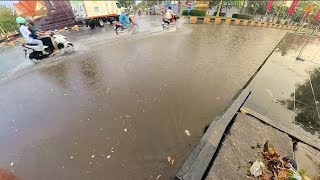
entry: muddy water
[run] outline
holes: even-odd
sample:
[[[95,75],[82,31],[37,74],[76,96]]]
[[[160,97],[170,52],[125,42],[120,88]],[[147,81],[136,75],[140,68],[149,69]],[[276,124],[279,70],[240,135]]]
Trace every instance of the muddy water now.
[[[162,179],[172,178],[203,134],[203,128],[231,102],[233,97],[242,87],[286,32],[280,30],[230,26],[215,26],[185,25],[173,32],[165,32],[147,36],[136,36],[110,44],[102,39],[99,46],[86,45],[86,51],[77,50],[78,52],[42,66],[0,85],[0,140],[2,145],[0,149],[0,166],[10,170],[23,179],[156,179],[160,174]],[[167,162],[168,155],[175,161]],[[185,130],[189,131],[191,136],[186,135]]]

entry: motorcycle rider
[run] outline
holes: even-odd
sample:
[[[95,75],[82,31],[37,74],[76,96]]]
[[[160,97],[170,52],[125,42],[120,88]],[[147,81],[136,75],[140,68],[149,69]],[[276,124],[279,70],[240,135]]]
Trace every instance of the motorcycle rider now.
[[[28,28],[26,24],[27,24],[26,20],[23,17],[19,16],[16,18],[16,22],[19,26],[20,33],[21,33],[26,43],[31,44],[36,44],[38,46],[39,50],[40,50],[45,54],[47,54],[44,50],[43,42],[41,40],[35,39],[31,37],[32,35]]]
[[[174,18],[175,14],[173,12],[171,6],[169,6],[167,11],[165,15],[165,19],[168,20],[170,21],[168,22],[172,22]]]
[[[123,6],[121,9],[121,13],[119,17],[119,21],[123,26],[123,28],[129,28],[130,24],[130,22],[125,12],[125,8]]]
[[[53,49],[55,49],[51,39],[49,36],[50,36],[53,34],[50,32],[41,31],[37,29],[36,28],[34,24],[34,19],[31,17],[27,17],[26,19],[26,23],[27,21],[29,31],[31,32],[30,37],[34,39],[38,39],[42,41],[44,45],[48,46],[49,49],[51,53],[55,50]]]

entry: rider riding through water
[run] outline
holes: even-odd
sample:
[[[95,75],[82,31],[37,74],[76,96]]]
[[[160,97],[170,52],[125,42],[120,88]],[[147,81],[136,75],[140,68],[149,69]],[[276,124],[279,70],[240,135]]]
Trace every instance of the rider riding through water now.
[[[20,32],[22,35],[26,43],[31,44],[36,44],[38,46],[39,50],[44,51],[42,52],[46,54],[46,52],[44,50],[43,42],[41,40],[33,38],[32,35],[32,34],[28,28],[26,20],[22,17],[18,16],[16,19],[16,23],[19,24],[19,28]]]
[[[122,7],[121,9],[121,13],[119,17],[119,21],[123,26],[125,28],[129,28],[130,26],[130,22],[125,12],[125,8]]]
[[[166,12],[165,17],[165,19],[169,25],[170,22],[173,22],[173,20],[175,16],[175,15],[172,10],[171,6],[169,6]]]
[[[48,46],[49,49],[52,53],[54,50],[54,46],[50,37],[48,37],[52,35],[51,34],[50,32],[41,31],[37,29],[36,28],[34,24],[34,19],[31,17],[27,17],[26,19],[26,23],[27,21],[29,31],[31,32],[30,37],[34,39],[38,39],[42,41],[44,45]]]

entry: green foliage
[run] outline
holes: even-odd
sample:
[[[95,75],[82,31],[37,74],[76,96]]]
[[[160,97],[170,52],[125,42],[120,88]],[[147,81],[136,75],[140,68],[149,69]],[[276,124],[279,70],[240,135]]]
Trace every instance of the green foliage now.
[[[18,29],[18,27],[15,21],[16,15],[13,10],[8,7],[1,5],[0,8],[0,27],[5,30],[11,32]],[[1,30],[0,32],[2,33]]]
[[[254,14],[260,14],[260,15],[265,13],[266,11],[266,9],[265,8],[268,1],[260,1],[248,0],[247,9],[246,11],[250,14],[256,15]]]
[[[187,16],[187,15],[194,16],[206,16],[206,11],[204,10],[198,10],[195,9],[191,10],[191,11],[188,15],[188,11],[187,10],[183,10],[182,13],[182,15]]]
[[[299,1],[299,2],[293,14],[292,19],[295,22],[300,22],[304,14],[304,7],[305,7],[310,4],[312,4],[313,8],[313,11],[312,11],[307,19],[307,22],[312,22],[313,17],[314,17],[318,10],[320,10],[320,2],[318,1],[307,0],[305,1]]]

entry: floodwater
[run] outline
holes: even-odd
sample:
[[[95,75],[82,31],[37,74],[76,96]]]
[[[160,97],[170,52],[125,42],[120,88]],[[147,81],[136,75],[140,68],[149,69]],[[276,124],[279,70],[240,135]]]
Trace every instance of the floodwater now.
[[[203,135],[203,128],[207,125],[229,105],[234,97],[260,65],[285,33],[285,31],[273,29],[235,26],[191,25],[183,25],[175,30],[160,32],[148,32],[135,35],[122,34],[115,38],[99,37],[98,43],[94,36],[79,38],[76,42],[76,52],[30,66],[25,70],[3,82],[0,87],[0,140],[2,145],[0,149],[0,166],[12,171],[20,178],[29,180],[36,179],[165,179],[172,178]],[[190,136],[186,135],[185,130],[190,131]],[[168,162],[169,155],[172,161]]]
[[[247,88],[252,91],[252,93],[246,102],[244,106],[254,110],[259,113],[293,130],[298,133],[303,134],[311,139],[319,140],[320,136],[320,61],[320,55],[319,51],[320,39],[318,36],[310,36],[307,34],[298,34],[288,33],[279,44],[275,51],[270,57],[267,62]],[[296,58],[302,48],[300,58],[304,61],[296,60]]]

